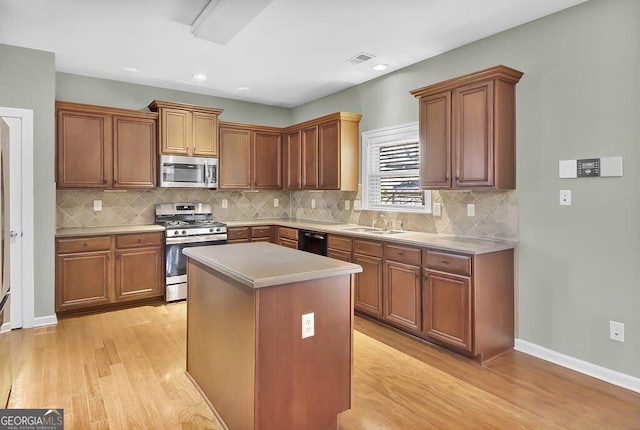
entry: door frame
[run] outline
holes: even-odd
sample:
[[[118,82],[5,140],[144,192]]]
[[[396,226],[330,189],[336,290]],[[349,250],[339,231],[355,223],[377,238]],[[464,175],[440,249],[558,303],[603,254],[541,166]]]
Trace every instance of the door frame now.
[[[21,172],[21,200],[22,252],[20,265],[22,269],[22,286],[17,291],[12,288],[10,322],[2,325],[2,331],[21,327],[26,328],[33,327],[35,323],[34,310],[35,306],[34,287],[34,199],[33,176],[33,110],[16,108],[0,107],[0,117],[20,118],[22,126],[21,135],[22,141],[20,146]],[[16,155],[14,150],[10,155],[10,166]]]

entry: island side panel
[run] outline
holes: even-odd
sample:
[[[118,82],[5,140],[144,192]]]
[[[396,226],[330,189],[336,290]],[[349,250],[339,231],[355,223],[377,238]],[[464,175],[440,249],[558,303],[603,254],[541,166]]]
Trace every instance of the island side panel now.
[[[230,429],[252,429],[254,424],[255,319],[255,295],[253,290],[189,258],[188,269],[187,333],[187,372],[216,411]]]
[[[351,274],[333,277],[260,289],[257,293],[258,325],[256,376],[257,389],[256,396],[256,429],[263,430],[299,429],[312,430],[336,429],[337,414],[350,408],[351,395],[352,337],[353,318]],[[315,326],[315,335],[302,340],[302,315],[314,312]]]

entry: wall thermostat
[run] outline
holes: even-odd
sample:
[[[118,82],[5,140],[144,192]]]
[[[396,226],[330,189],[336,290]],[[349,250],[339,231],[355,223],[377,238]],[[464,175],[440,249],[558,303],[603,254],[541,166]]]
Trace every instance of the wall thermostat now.
[[[577,177],[596,177],[600,176],[600,158],[593,158],[591,159],[581,159],[577,160]]]

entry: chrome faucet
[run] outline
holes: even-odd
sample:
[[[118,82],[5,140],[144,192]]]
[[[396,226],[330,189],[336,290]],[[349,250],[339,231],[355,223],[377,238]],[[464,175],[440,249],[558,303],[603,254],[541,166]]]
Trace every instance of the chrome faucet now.
[[[380,217],[383,221],[384,224],[383,231],[388,231],[389,229],[389,221],[387,217],[385,215],[381,214]]]

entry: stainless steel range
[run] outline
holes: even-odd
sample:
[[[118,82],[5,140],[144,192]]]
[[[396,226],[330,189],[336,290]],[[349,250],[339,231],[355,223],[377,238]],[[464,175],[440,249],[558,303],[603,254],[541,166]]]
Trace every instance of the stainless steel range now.
[[[167,203],[156,205],[155,213],[155,222],[165,226],[166,230],[166,301],[181,300],[187,298],[187,276],[186,269],[187,257],[182,254],[183,248],[198,246],[218,245],[227,243],[227,228],[225,224],[212,220],[212,206],[207,203]]]

